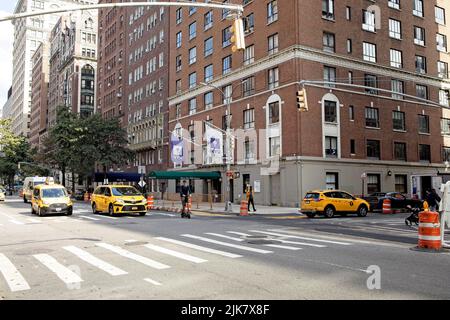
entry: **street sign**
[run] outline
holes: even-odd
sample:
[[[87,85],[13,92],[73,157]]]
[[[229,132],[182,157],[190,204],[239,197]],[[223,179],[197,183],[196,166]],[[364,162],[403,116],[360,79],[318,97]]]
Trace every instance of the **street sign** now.
[[[146,185],[145,181],[142,181],[142,180],[138,183],[139,185],[139,186],[143,188],[143,187],[147,186]]]
[[[234,176],[234,172],[232,171],[227,171],[226,174],[227,177],[233,177]]]
[[[140,174],[144,174],[145,176],[146,172],[146,167],[144,166],[139,166],[138,169],[138,173]]]

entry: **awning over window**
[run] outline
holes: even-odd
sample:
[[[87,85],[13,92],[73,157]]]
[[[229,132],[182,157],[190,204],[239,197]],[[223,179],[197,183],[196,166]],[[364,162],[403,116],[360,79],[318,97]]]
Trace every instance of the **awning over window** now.
[[[221,173],[216,171],[212,172],[199,172],[201,171],[193,172],[171,171],[154,171],[149,174],[150,179],[151,178],[163,180],[189,179],[209,179],[213,180],[222,178],[221,177]]]

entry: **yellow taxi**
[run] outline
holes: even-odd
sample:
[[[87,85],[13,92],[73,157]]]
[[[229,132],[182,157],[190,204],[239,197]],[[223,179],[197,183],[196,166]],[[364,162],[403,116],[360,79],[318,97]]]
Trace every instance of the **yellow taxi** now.
[[[147,212],[147,201],[143,195],[135,188],[131,186],[119,185],[105,185],[96,188],[91,198],[91,205],[94,214],[103,213],[107,213],[111,216],[123,214],[137,213],[141,216],[145,216]]]
[[[344,191],[334,190],[325,190],[321,191],[312,191],[307,193],[302,202],[301,208],[300,212],[306,214],[308,218],[313,218],[317,215],[322,215],[327,218],[331,218],[338,214],[345,215],[348,213],[356,213],[359,217],[364,217],[368,214],[370,207],[369,203],[363,199],[357,198]]]
[[[52,178],[48,178],[44,184],[37,185],[33,189],[31,200],[31,210],[32,214],[36,214],[39,216],[43,216],[49,214],[64,214],[69,216],[73,214],[73,204],[71,200],[65,187],[55,184]]]

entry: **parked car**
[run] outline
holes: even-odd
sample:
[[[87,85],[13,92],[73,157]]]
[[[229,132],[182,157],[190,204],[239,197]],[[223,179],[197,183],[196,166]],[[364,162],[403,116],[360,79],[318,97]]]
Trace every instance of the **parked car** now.
[[[84,201],[84,197],[85,191],[81,190],[77,190],[73,195],[72,197],[76,200]]]
[[[361,198],[367,201],[370,205],[371,210],[374,211],[378,206],[379,200],[384,197],[385,197],[387,193],[383,192],[376,192],[364,197]]]
[[[374,211],[376,210],[381,211],[383,207],[383,203],[384,199],[388,199],[391,200],[391,208],[395,210],[406,210],[406,207],[410,204],[412,208],[417,207],[423,210],[423,201],[418,199],[414,199],[406,197],[404,194],[397,192],[388,192],[384,197],[380,197],[376,206],[375,208],[374,206]]]
[[[1,188],[0,189],[0,201],[4,201],[3,202],[5,201],[6,193],[5,189]]]
[[[365,217],[370,209],[369,203],[363,199],[357,198],[346,192],[337,190],[325,190],[323,191],[312,191],[307,193],[302,202],[301,208],[301,212],[307,215],[308,218],[313,218],[317,215],[323,215],[327,218],[331,218],[336,214],[344,215],[348,213],[355,213],[361,217]]]

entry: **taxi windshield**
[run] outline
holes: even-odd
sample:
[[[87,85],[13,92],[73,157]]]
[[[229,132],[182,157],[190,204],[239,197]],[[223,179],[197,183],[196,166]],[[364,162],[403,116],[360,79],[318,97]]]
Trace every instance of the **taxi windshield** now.
[[[42,192],[42,197],[45,198],[56,198],[67,197],[67,193],[66,193],[65,189],[59,188],[55,188],[53,189],[43,189]]]
[[[133,187],[115,187],[117,188],[112,188],[112,192],[114,196],[140,196],[141,194],[140,192]]]

